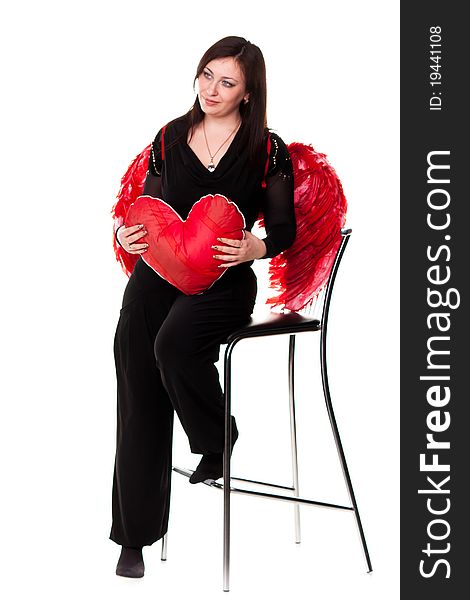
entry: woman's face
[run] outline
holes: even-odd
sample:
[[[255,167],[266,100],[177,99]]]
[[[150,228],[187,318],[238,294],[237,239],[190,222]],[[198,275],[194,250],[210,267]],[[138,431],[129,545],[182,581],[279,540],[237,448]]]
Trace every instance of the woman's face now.
[[[207,64],[198,78],[198,97],[203,112],[209,115],[220,116],[225,116],[239,109],[239,105],[242,100],[249,97],[249,93],[246,93],[245,80],[242,71],[236,61],[233,57],[226,57],[212,60]]]

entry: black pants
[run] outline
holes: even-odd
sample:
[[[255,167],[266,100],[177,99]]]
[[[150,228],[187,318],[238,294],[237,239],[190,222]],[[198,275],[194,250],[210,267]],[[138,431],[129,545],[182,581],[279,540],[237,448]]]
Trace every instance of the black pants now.
[[[215,362],[219,359],[220,345],[231,332],[247,323],[253,310],[257,292],[256,274],[245,264],[230,268],[205,293],[187,296],[154,272],[140,257],[125,290],[114,342],[114,351],[117,380],[117,436],[112,495],[112,523],[110,539],[121,545],[135,547],[150,545],[166,533],[168,526],[172,464],[173,419],[175,410],[189,441],[191,452],[201,454],[222,452],[224,447],[224,399]]]

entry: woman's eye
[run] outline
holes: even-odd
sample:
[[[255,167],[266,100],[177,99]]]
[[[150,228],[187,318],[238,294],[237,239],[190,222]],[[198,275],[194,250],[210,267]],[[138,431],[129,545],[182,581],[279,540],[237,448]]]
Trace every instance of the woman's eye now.
[[[222,82],[225,88],[226,87],[233,87],[234,84],[226,80],[223,80]],[[208,79],[212,78],[212,76],[209,72],[205,71],[203,71],[203,75]]]

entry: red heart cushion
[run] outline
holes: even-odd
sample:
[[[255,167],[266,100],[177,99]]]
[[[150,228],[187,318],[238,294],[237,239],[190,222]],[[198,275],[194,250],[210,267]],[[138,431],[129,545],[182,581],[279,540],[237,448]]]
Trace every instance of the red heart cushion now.
[[[192,207],[185,221],[177,212],[163,200],[146,195],[141,196],[130,206],[125,219],[125,223],[127,227],[143,222],[148,234],[137,241],[149,243],[148,250],[141,255],[144,261],[162,277],[187,295],[202,293],[219,279],[229,267],[218,268],[224,261],[212,257],[217,251],[212,249],[211,245],[220,245],[216,238],[221,237],[240,240],[244,237],[245,220],[243,215],[235,204],[220,194],[209,194],[200,198]]]

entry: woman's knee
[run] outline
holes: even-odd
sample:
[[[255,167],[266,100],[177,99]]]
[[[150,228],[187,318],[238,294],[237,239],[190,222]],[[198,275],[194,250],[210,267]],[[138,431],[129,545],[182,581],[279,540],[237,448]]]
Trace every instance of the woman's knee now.
[[[164,326],[160,330],[157,335],[154,342],[154,355],[157,365],[161,370],[172,371],[179,373],[189,371],[193,372],[204,364],[211,361],[216,362],[219,357],[219,347],[216,342],[212,338],[208,340],[206,336],[197,335],[192,331],[191,327],[174,329],[168,326]]]
[[[184,340],[182,336],[170,331],[166,328],[162,327],[156,337],[154,344],[154,354],[157,365],[161,370],[168,367],[175,368],[184,356],[186,352]]]

